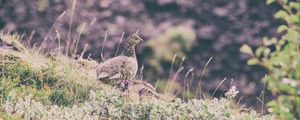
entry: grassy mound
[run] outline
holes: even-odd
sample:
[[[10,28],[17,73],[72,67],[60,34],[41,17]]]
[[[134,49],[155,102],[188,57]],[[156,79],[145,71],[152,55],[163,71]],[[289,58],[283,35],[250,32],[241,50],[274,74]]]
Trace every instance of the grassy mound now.
[[[104,84],[96,80],[95,67],[98,63],[87,60],[76,60],[65,56],[59,53],[52,52],[47,55],[39,53],[37,49],[33,48],[29,49],[23,46],[19,41],[20,38],[16,35],[12,35],[5,33],[1,33],[0,38],[6,43],[17,45],[18,51],[8,49],[0,48],[0,95],[0,105],[1,109],[0,116],[4,119],[109,119],[199,119],[243,119],[247,120],[258,119],[274,119],[274,116],[268,115],[263,116],[257,113],[253,110],[246,110],[234,103],[233,98],[238,93],[234,87],[225,94],[226,98],[214,99],[191,99],[187,101],[183,101],[179,98],[169,101],[156,98],[150,94],[138,92],[142,86],[137,85],[130,88],[128,93],[123,93],[112,87]]]

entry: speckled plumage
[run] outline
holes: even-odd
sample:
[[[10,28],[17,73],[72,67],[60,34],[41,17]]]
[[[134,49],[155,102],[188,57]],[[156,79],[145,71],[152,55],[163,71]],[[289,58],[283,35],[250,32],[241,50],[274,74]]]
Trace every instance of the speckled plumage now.
[[[138,69],[138,65],[136,57],[135,49],[135,45],[143,41],[141,38],[134,34],[134,35],[129,36],[127,40],[125,41],[124,45],[124,49],[121,55],[118,56],[108,60],[101,64],[99,66],[97,69],[97,75],[98,79],[105,83],[113,83],[119,80],[130,80],[134,79]]]

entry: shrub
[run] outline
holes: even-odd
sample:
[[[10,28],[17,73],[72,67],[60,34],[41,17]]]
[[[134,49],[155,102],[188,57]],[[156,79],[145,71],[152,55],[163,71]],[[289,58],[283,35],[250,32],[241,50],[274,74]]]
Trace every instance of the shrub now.
[[[160,63],[167,63],[171,64],[172,61],[175,54],[177,54],[177,56],[181,58],[186,56],[191,50],[193,46],[195,43],[196,38],[196,34],[191,27],[179,26],[177,27],[173,27],[168,29],[161,35],[156,38],[149,40],[145,43],[146,47],[144,51],[144,53],[148,53],[144,55],[143,55],[145,62],[153,68],[156,72],[160,72],[161,73],[165,70],[164,66]]]
[[[129,101],[125,98],[118,95],[116,91],[108,90],[103,90],[101,91],[90,91],[89,99],[84,102],[80,104],[76,104],[71,107],[60,106],[60,107],[55,105],[51,106],[46,106],[41,104],[41,103],[31,99],[30,97],[12,99],[6,101],[2,107],[5,112],[22,116],[26,119],[123,119],[144,120],[149,119],[153,120],[160,119],[201,119],[205,120],[218,119],[227,119],[250,120],[256,119],[257,120],[269,120],[274,119],[274,116],[269,115],[261,116],[253,110],[248,111],[250,112],[241,111],[237,108],[238,106],[234,105],[231,98],[235,97],[236,92],[235,90],[231,90],[232,93],[227,93],[227,98],[215,99],[209,100],[211,99],[201,100],[193,99],[186,102],[181,101],[183,100],[177,99],[169,102],[156,99],[148,100]]]
[[[267,4],[271,4],[275,2],[283,8],[274,14],[274,17],[285,21],[286,22],[278,27],[277,32],[282,36],[269,38],[266,37],[262,39],[263,45],[259,47],[253,51],[249,46],[245,45],[241,47],[241,52],[246,53],[253,57],[247,61],[249,65],[260,65],[266,68],[270,72],[262,80],[268,84],[268,88],[271,92],[276,98],[267,104],[271,109],[269,110],[272,112],[280,115],[280,119],[300,119],[300,54],[300,2],[296,2],[291,0],[267,0]]]

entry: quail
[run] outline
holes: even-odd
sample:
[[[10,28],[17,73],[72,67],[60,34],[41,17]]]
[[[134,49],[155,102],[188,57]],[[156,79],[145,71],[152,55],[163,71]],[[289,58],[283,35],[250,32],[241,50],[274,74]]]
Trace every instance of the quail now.
[[[124,44],[123,52],[118,56],[110,59],[104,62],[98,66],[96,71],[97,75],[97,78],[104,83],[109,84],[114,84],[119,81],[122,80],[130,80],[134,79],[138,69],[138,65],[135,50],[135,46],[139,43],[143,41],[144,40],[137,35],[135,33],[127,38]]]

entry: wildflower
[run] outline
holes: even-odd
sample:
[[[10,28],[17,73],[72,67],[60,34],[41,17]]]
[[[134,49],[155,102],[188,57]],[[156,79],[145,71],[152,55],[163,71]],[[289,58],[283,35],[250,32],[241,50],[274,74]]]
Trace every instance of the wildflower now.
[[[225,96],[228,98],[234,98],[239,92],[240,91],[236,91],[236,86],[232,86],[229,90],[229,91],[225,93]]]

